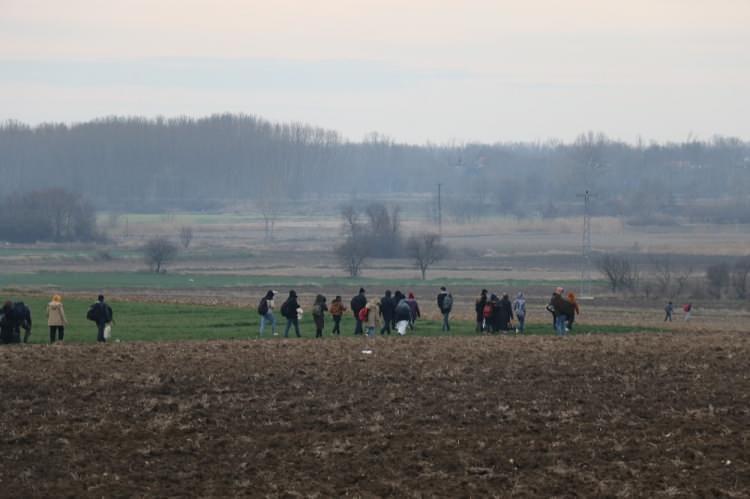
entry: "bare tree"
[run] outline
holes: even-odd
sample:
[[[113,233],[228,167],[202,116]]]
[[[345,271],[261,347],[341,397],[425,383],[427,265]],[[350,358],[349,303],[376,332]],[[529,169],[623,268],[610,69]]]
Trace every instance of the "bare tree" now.
[[[441,239],[439,235],[434,233],[427,233],[419,235],[412,235],[407,242],[406,248],[409,255],[414,261],[415,267],[421,271],[422,280],[426,279],[426,270],[435,263],[444,258],[447,253],[447,248],[441,243]]]
[[[667,256],[662,258],[650,257],[650,258],[655,270],[655,283],[657,292],[662,296],[667,296],[673,298],[670,294],[672,290],[673,278],[673,273],[674,271],[670,257]]]
[[[158,236],[149,240],[143,248],[145,260],[152,272],[158,273],[162,272],[164,265],[173,260],[178,255],[178,246],[164,236]]]
[[[369,249],[365,239],[356,237],[350,237],[343,243],[335,248],[335,252],[343,268],[348,272],[351,277],[358,277],[361,273],[362,267],[366,259],[369,255]]]
[[[748,294],[748,274],[750,274],[750,256],[745,256],[738,259],[732,270],[731,277],[731,284],[738,298],[743,299],[747,298]]]
[[[674,298],[680,296],[687,287],[694,269],[691,265],[683,269],[675,278],[675,285],[671,297]]]
[[[187,250],[190,245],[193,238],[193,231],[192,227],[188,226],[183,226],[180,230],[179,236],[182,246]]]
[[[273,240],[275,224],[279,216],[282,200],[277,196],[269,195],[265,195],[255,203],[264,221],[264,236],[266,241],[270,241]]]
[[[597,262],[597,269],[607,278],[611,291],[615,292],[631,288],[636,280],[636,271],[627,258],[618,255],[606,254]]]
[[[706,278],[708,282],[709,290],[714,297],[721,298],[724,291],[730,284],[730,269],[728,264],[724,262],[712,265],[706,268]]]

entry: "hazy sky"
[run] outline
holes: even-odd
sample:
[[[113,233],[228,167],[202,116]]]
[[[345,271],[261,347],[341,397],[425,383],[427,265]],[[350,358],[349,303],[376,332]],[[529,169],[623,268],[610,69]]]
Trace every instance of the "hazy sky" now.
[[[424,142],[570,139],[590,129],[626,140],[683,140],[690,135],[705,139],[717,133],[750,139],[750,0],[518,0],[514,1],[368,0],[0,0],[0,118],[36,123],[43,121],[81,121],[108,115],[203,115],[221,112],[253,113],[273,120],[306,122],[341,131],[347,138],[358,140],[369,131],[378,131],[401,141]]]

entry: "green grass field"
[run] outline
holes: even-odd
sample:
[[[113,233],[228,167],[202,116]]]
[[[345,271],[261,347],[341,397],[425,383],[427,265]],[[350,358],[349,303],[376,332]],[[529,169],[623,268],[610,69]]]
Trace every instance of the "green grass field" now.
[[[254,309],[233,307],[165,304],[138,302],[127,302],[111,301],[115,322],[113,329],[113,339],[124,341],[162,341],[254,339],[258,338],[259,316]],[[91,302],[77,299],[64,300],[65,309],[69,324],[66,328],[65,341],[71,343],[90,343],[96,340],[96,326],[84,318]],[[48,299],[39,297],[22,297],[8,297],[15,300],[22,300],[30,306],[34,323],[31,343],[48,343],[48,329],[46,325],[45,309]],[[642,332],[660,332],[653,328],[637,328],[621,326],[588,326],[581,324],[576,327],[575,334],[596,334]],[[416,331],[408,335],[427,336],[444,336],[449,334],[440,332],[440,323],[435,321],[419,321]],[[473,323],[466,321],[453,321],[451,336],[476,336]],[[527,333],[537,335],[553,335],[550,322],[532,323],[527,326]],[[309,312],[301,323],[301,331],[304,338],[314,338],[315,330]],[[286,322],[277,311],[277,337],[272,336],[270,326],[266,328],[265,339],[281,339]],[[353,336],[354,319],[348,313],[342,321],[342,336]],[[331,338],[332,320],[326,316],[325,338]],[[293,328],[289,336],[294,337]]]
[[[516,289],[523,289],[532,286],[546,286],[551,288],[560,285],[570,287],[577,285],[577,281],[557,281],[505,280],[499,281],[464,279],[429,279],[425,281],[417,279],[385,279],[361,277],[356,279],[341,277],[257,276],[243,276],[220,274],[205,274],[177,273],[157,274],[146,272],[44,272],[17,274],[0,274],[0,289],[35,289],[44,288],[76,291],[87,290],[92,291],[116,289],[195,289],[216,288],[275,287],[283,289],[298,287],[310,287],[351,289],[355,290],[362,286],[390,288],[406,290],[427,287],[434,289],[442,285],[451,287],[464,286]]]

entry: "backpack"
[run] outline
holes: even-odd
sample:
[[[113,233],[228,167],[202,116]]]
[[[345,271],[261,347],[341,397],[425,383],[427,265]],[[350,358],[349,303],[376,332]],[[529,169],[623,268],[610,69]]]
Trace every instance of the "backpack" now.
[[[86,319],[92,321],[97,321],[97,305],[96,303],[91,305],[86,314]]]
[[[322,307],[320,303],[315,303],[312,310],[312,315],[315,316],[319,317],[323,315],[323,312]]]
[[[267,300],[266,298],[262,298],[258,306],[257,311],[259,315],[264,316],[268,313],[269,309],[268,305]]]
[[[493,312],[493,306],[492,304],[488,302],[488,303],[484,305],[482,312],[484,318],[486,318],[486,319],[491,317]]]
[[[364,322],[368,320],[369,313],[369,309],[366,307],[364,307],[360,309],[358,313],[358,317],[359,321]]]
[[[282,305],[280,310],[283,317],[290,318],[289,303],[287,299]]]
[[[28,330],[31,328],[31,322],[30,311],[26,305],[22,302],[16,302],[13,307],[13,316],[15,316],[18,326],[22,327],[23,329]]]
[[[444,299],[443,302],[443,312],[447,312],[451,311],[453,303],[453,298],[451,294],[447,294]]]

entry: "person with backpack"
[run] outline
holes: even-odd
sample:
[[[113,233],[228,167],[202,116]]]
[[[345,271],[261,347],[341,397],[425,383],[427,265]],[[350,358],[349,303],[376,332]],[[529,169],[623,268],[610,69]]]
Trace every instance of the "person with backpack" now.
[[[402,336],[406,334],[406,330],[411,323],[412,315],[412,310],[406,298],[402,297],[394,309],[394,319],[396,323],[396,329],[398,334]]]
[[[513,311],[518,321],[517,333],[523,334],[525,327],[526,301],[523,293],[519,292],[516,298],[513,303]]]
[[[289,329],[294,325],[296,336],[301,337],[299,325],[299,318],[298,314],[299,304],[297,300],[297,295],[294,290],[290,290],[287,300],[282,304],[281,313],[287,320],[286,329],[285,327],[284,337],[288,338]]]
[[[322,338],[323,334],[325,312],[327,312],[328,308],[326,304],[326,298],[321,294],[317,294],[312,310],[313,319],[316,327],[316,338]]]
[[[112,309],[105,301],[104,297],[101,293],[96,300],[98,301],[91,305],[87,314],[87,319],[88,319],[96,323],[97,327],[97,342],[106,343],[105,329],[113,320],[113,313]]]
[[[379,301],[372,299],[362,310],[361,308],[359,318],[366,325],[367,331],[367,336],[373,337],[377,328],[380,326],[380,320]]]
[[[443,317],[443,321],[441,331],[450,331],[450,327],[449,318],[453,303],[453,299],[452,295],[448,292],[444,286],[440,288],[440,292],[437,297],[437,304],[440,311]]]
[[[14,303],[11,301],[6,301],[0,311],[0,343],[5,344],[16,344],[21,342],[20,329],[23,328],[27,330],[26,341],[30,333],[31,325],[30,312],[23,302]]]
[[[484,314],[484,308],[488,301],[487,296],[488,291],[486,289],[482,289],[480,295],[477,299],[475,303],[475,317],[476,319],[475,332],[480,332],[484,330],[484,323],[485,319]]]
[[[347,310],[343,304],[341,296],[337,295],[332,302],[329,310],[334,322],[334,326],[332,332],[333,335],[340,336],[340,323],[343,315]]]
[[[272,290],[268,290],[266,294],[259,303],[257,311],[260,316],[260,321],[259,336],[263,336],[265,325],[267,322],[271,324],[272,330],[272,335],[276,336],[276,319],[273,313],[274,305],[274,300],[276,292]]]
[[[509,295],[506,293],[504,293],[501,298],[499,302],[499,314],[498,319],[499,323],[498,325],[500,330],[503,334],[507,334],[510,329],[512,325],[513,316],[512,305],[509,299]]]
[[[557,287],[551,298],[550,304],[555,320],[555,330],[557,335],[564,336],[568,333],[568,318],[574,314],[574,309],[571,303],[563,297],[564,289],[561,287]]]
[[[664,321],[667,322],[672,322],[672,319],[674,308],[672,301],[669,301],[667,305],[666,305],[664,309],[665,311],[665,316]]]
[[[421,312],[417,301],[413,292],[409,292],[408,299],[407,297],[407,302],[410,308],[411,312],[411,317],[409,326],[411,330],[415,330],[415,324],[417,319],[421,317]]]
[[[360,313],[361,309],[365,308],[367,304],[367,299],[365,295],[365,289],[360,287],[359,293],[351,299],[350,305],[355,321],[355,328],[354,335],[363,335],[363,322],[359,318]]]
[[[381,298],[380,303],[379,312],[383,320],[383,325],[380,331],[380,335],[391,334],[391,327],[394,320],[394,311],[397,304],[391,296],[391,291],[386,289],[385,295]]]
[[[61,343],[63,343],[64,337],[64,331],[67,321],[60,295],[58,293],[52,297],[52,301],[47,305],[46,312],[49,331],[49,341],[51,345],[57,340]]]

